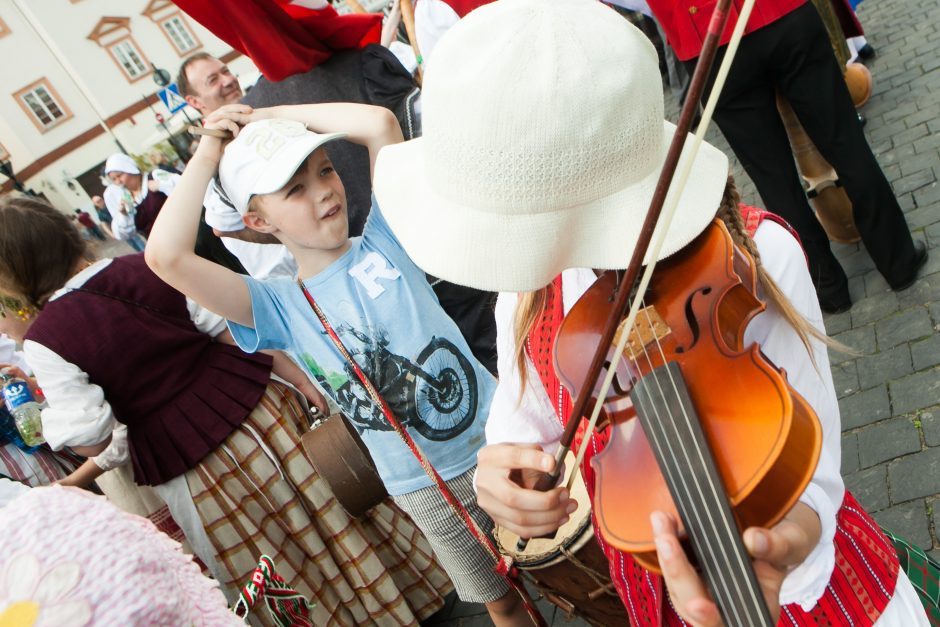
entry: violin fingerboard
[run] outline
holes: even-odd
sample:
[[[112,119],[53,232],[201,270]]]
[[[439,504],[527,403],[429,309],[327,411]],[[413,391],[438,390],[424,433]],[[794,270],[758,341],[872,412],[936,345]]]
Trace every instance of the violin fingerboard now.
[[[634,386],[631,397],[642,426],[661,470],[688,535],[705,580],[727,625],[744,627],[763,626],[772,627],[777,621],[771,618],[734,517],[727,494],[689,394],[679,364],[670,362],[645,375]]]

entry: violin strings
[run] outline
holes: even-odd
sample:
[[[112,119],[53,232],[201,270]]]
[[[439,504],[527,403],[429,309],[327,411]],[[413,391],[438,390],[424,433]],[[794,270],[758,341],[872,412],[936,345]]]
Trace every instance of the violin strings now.
[[[678,439],[678,429],[672,420],[661,415],[657,403],[648,402],[655,414],[655,424],[645,421],[650,428],[646,430],[648,437],[655,438],[655,445],[663,457],[668,457],[671,463],[665,465],[663,471],[667,473],[671,482],[685,497],[683,505],[687,515],[691,515],[696,531],[711,528],[712,533],[694,533],[690,527],[686,530],[698,540],[698,548],[706,553],[710,562],[706,560],[703,564],[709,572],[712,585],[716,588],[715,592],[729,600],[733,599],[732,591],[721,567],[723,564],[730,571],[732,565],[728,558],[727,552],[721,549],[721,530],[712,516],[711,508],[705,507],[704,516],[697,504],[706,502],[699,482],[694,482],[694,490],[690,487],[687,475],[680,470],[673,440],[665,430],[668,419]],[[655,371],[654,363],[639,331],[635,329],[637,337],[641,338],[642,353],[647,363],[649,371],[648,377],[654,382],[662,398],[666,398],[666,391],[660,377]],[[723,603],[722,608],[733,613],[737,624],[745,624],[736,603]],[[659,358],[666,364],[666,356],[655,330],[652,335],[655,339]],[[652,321],[648,309],[642,309],[648,327],[652,328]],[[678,388],[669,372],[670,385],[678,398]],[[683,448],[682,452],[687,458],[686,468],[691,467],[688,461],[688,452]],[[648,391],[644,388],[640,390],[649,397]],[[698,493],[698,499],[693,497],[693,491]],[[697,473],[693,473],[693,479]]]
[[[730,573],[736,569],[742,576],[732,577],[732,582],[738,594],[737,598],[751,603],[760,617],[763,599],[759,591],[752,585],[753,579],[746,574],[750,572],[750,564],[745,554],[738,550],[739,532],[733,520],[725,520],[723,525],[718,525],[710,508],[706,508],[706,514],[711,527],[716,531],[716,539],[721,540],[719,534],[725,535],[722,555]],[[679,387],[671,372],[667,370],[668,382],[676,398],[680,400],[679,405],[687,432],[691,432],[693,419],[682,402]],[[695,447],[694,453],[703,467],[706,462],[706,454],[701,447],[708,444],[692,438]],[[710,476],[706,485],[716,503],[723,500]],[[664,365],[667,361],[659,336],[654,331],[653,335],[659,357]],[[703,501],[702,483],[697,476],[693,475],[692,480]],[[665,395],[659,376],[654,374],[654,380],[660,389],[660,394]],[[719,571],[716,575],[722,582],[722,586],[727,586],[723,572]],[[689,452],[683,447],[682,452],[689,466]],[[646,316],[649,326],[653,325],[647,309]],[[678,437],[678,425],[671,423],[674,431]],[[737,614],[737,604],[731,603],[732,607]],[[748,586],[746,590],[741,589],[742,582]],[[684,484],[685,482],[685,473],[680,473]],[[727,549],[729,545],[732,549],[729,557]],[[643,343],[644,352],[647,352],[645,343]],[[693,502],[693,509],[698,512]],[[672,448],[670,443],[670,453]]]

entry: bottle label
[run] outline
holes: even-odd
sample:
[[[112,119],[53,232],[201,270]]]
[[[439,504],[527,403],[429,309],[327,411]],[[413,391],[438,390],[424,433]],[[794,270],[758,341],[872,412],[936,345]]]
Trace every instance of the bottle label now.
[[[31,402],[34,400],[26,383],[22,381],[13,381],[4,386],[2,392],[3,398],[8,410],[12,413],[16,409],[21,406]]]

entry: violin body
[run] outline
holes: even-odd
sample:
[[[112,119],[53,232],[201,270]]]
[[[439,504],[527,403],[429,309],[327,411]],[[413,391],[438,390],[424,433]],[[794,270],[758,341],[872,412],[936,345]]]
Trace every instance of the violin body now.
[[[786,374],[767,360],[757,345],[743,346],[744,331],[749,321],[766,307],[755,297],[757,280],[754,261],[747,252],[735,246],[725,226],[716,219],[698,238],[676,254],[658,264],[646,295],[645,306],[658,316],[656,324],[648,324],[646,310],[639,312],[627,351],[617,363],[617,375],[603,405],[601,418],[611,431],[608,445],[591,460],[595,473],[594,515],[604,539],[616,548],[631,553],[644,567],[659,572],[649,515],[654,510],[664,511],[684,522],[647,435],[657,416],[638,416],[634,392],[653,377],[666,377],[651,387],[670,387],[669,372],[679,373],[711,454],[740,534],[748,526],[772,527],[793,507],[813,475],[821,448],[821,428],[812,407],[787,383]],[[581,392],[573,386],[583,381],[617,288],[615,273],[607,272],[581,297],[564,320],[555,343],[555,366],[560,380],[575,397]],[[684,440],[667,436],[664,444],[675,452],[678,476],[705,472],[685,468],[680,461],[689,448]]]

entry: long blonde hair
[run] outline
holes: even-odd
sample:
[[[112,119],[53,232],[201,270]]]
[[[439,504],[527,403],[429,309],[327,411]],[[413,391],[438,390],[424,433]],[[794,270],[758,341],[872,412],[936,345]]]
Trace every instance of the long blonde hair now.
[[[735,243],[746,250],[754,259],[759,286],[762,290],[763,300],[777,310],[798,335],[815,367],[816,363],[814,353],[811,347],[810,338],[818,339],[828,346],[843,348],[820,331],[800,314],[763,267],[757,246],[746,230],[738,208],[741,197],[730,174],[717,214],[727,227]],[[520,294],[517,303],[514,316],[514,358],[521,381],[521,388],[524,389],[527,382],[526,343],[530,332],[545,310],[550,285],[537,290]]]

